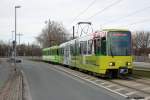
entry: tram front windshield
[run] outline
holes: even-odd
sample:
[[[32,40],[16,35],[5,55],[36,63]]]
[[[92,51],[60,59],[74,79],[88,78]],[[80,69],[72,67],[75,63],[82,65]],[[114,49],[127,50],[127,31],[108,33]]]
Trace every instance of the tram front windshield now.
[[[109,32],[108,35],[108,46],[107,44],[108,48],[108,55],[111,56],[130,56],[131,54],[131,32],[127,31],[122,31],[124,32],[120,31],[122,32]]]

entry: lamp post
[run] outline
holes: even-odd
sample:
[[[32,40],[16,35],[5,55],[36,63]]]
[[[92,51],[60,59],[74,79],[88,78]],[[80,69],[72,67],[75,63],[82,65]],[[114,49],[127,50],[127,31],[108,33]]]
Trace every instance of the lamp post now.
[[[11,31],[12,35],[11,39],[9,39],[10,51],[11,57],[15,56],[13,54],[14,51],[13,46],[13,33],[16,31],[13,30]],[[11,46],[12,44],[12,48]],[[11,51],[11,49],[12,49],[12,50]]]
[[[16,42],[17,44],[16,40],[17,30],[17,8],[21,8],[21,6],[15,6],[15,43],[14,52],[14,56],[15,66],[16,64],[16,51],[17,53],[16,48]]]
[[[13,36],[14,30],[10,31],[12,32],[12,39],[13,41]]]

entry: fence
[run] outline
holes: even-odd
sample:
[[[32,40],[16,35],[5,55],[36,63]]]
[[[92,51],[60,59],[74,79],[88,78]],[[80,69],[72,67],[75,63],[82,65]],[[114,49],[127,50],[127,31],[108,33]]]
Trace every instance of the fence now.
[[[134,61],[137,62],[150,62],[150,57],[146,56],[134,56]]]

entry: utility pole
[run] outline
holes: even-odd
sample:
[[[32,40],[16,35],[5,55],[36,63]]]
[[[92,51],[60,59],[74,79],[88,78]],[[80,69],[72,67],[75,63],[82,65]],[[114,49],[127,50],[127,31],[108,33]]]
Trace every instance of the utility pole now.
[[[15,43],[14,47],[15,45],[14,50],[14,57],[15,67],[16,65],[16,51],[17,53],[16,46],[17,42],[16,41],[17,29],[17,8],[21,8],[21,6],[15,6]]]
[[[73,40],[75,37],[75,26],[73,26]]]
[[[33,43],[32,45],[32,60],[33,58]]]
[[[28,49],[27,56],[30,56],[30,49],[29,51],[30,48],[29,47],[30,45],[28,41]]]

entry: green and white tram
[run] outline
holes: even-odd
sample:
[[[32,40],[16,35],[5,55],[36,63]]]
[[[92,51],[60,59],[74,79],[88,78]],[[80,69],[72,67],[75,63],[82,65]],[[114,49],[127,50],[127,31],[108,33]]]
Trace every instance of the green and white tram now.
[[[67,42],[62,44],[57,47],[58,51],[57,56],[59,56],[57,60],[59,60],[57,62],[62,64],[71,66],[77,68],[94,73],[95,74],[102,76],[106,76],[110,77],[124,75],[131,75],[132,73],[133,66],[132,65],[131,44],[131,33],[129,30],[111,29],[104,29],[106,30],[96,32]]]

